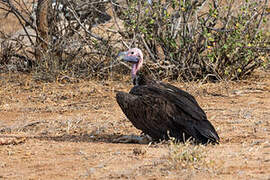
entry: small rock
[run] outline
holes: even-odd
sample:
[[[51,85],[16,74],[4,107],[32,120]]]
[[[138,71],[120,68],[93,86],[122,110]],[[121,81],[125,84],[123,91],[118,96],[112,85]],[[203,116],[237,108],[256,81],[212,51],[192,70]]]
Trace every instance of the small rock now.
[[[138,155],[142,155],[146,153],[146,151],[139,148],[134,148],[133,150],[133,154],[137,156]]]

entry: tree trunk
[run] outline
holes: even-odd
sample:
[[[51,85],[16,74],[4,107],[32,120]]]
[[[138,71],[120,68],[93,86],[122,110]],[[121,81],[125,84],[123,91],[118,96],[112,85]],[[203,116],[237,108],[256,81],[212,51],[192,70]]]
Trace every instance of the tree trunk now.
[[[36,53],[36,58],[39,62],[41,60],[44,55],[45,54],[46,54],[50,40],[50,29],[49,18],[49,14],[51,7],[52,3],[51,0],[38,0],[37,11],[37,18],[36,20],[37,28]]]

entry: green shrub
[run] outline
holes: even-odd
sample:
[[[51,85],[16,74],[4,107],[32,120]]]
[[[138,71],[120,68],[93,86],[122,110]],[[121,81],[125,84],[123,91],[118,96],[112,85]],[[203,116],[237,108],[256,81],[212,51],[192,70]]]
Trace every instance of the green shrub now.
[[[255,69],[262,65],[262,58],[268,55],[269,40],[261,27],[267,20],[267,14],[265,11],[266,5],[259,1],[255,1],[235,2],[232,0],[226,5],[220,5],[218,0],[209,2],[205,0],[190,0],[154,1],[151,5],[144,1],[131,0],[133,1],[128,1],[129,5],[124,11],[122,18],[124,20],[126,29],[126,37],[138,40],[133,43],[145,50],[146,54],[149,54],[149,66],[160,78],[167,77],[172,79],[181,78],[188,80],[193,80],[205,78],[212,80],[219,80],[224,79],[231,80],[243,78]],[[237,2],[240,6],[234,10],[233,7]]]
[[[33,63],[34,68],[15,68],[34,72],[34,79],[39,80],[52,81],[63,76],[82,78],[96,77],[100,79],[119,76],[130,72],[115,58],[118,52],[129,47],[137,47],[142,48],[146,56],[146,65],[157,78],[193,80],[201,79],[214,80],[232,80],[244,78],[257,68],[268,65],[270,48],[269,31],[267,36],[268,17],[270,13],[266,0],[243,0],[239,1],[233,0],[222,1],[218,0],[154,0],[150,1],[146,0],[133,0],[119,1],[81,0],[67,1],[59,0],[50,7],[50,11],[46,12],[49,27],[38,29],[32,17],[31,8],[25,6],[25,0],[0,1],[0,9],[8,14],[14,14],[23,29],[29,32],[20,35],[16,38],[9,36],[7,32],[0,32],[4,38],[0,46],[0,64],[4,66],[0,70],[4,72],[9,70],[12,58],[24,65],[26,60]],[[41,34],[42,29],[48,29],[48,38],[43,39],[35,34]],[[47,48],[42,47],[41,42],[45,42]],[[44,1],[43,5],[52,1]],[[38,13],[33,5],[33,11]],[[36,33],[30,33],[29,29],[34,31]],[[29,42],[22,41],[22,37]],[[39,43],[34,43],[37,38]],[[41,55],[38,59],[37,54]]]

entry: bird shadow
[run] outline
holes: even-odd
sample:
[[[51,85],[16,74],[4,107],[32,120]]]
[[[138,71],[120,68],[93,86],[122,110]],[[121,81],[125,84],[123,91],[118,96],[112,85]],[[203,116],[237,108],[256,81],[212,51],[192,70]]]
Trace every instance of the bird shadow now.
[[[23,138],[27,140],[32,139],[36,139],[42,141],[46,141],[65,142],[75,142],[80,143],[78,142],[96,143],[100,142],[107,143],[119,143],[123,144],[123,142],[120,142],[114,141],[120,137],[125,136],[127,135],[119,134],[97,134],[99,135],[87,134],[78,135],[70,134],[65,134],[56,136],[52,135],[33,135],[35,136],[28,135],[20,136],[14,135],[10,135],[0,134],[0,138],[4,138],[2,139],[9,138],[21,139]],[[129,144],[131,143],[126,143]],[[133,143],[136,144],[138,143]]]
[[[36,127],[44,122],[38,121],[34,121],[36,122],[31,122],[26,124],[21,127],[5,127],[0,129],[0,144],[1,142],[1,138],[4,139],[35,139],[43,141],[67,142],[89,142],[87,143],[93,142],[114,143],[122,143],[115,140],[119,138],[119,137],[124,136],[128,136],[128,135],[117,133],[112,133],[100,132],[96,130],[91,131],[93,132],[87,133],[64,133],[60,135],[56,135],[52,133],[46,133],[48,132],[43,133],[41,132],[33,135],[33,132],[37,131],[40,129]],[[16,136],[17,132],[25,132],[28,134],[21,135],[17,135]]]
[[[38,136],[33,137],[34,139],[50,141],[63,142],[97,142],[112,143],[114,142],[114,138],[115,139],[121,136],[122,135],[110,134],[101,134],[97,135],[89,134],[78,135],[70,134],[62,134],[64,135],[56,136],[50,136],[46,135]]]

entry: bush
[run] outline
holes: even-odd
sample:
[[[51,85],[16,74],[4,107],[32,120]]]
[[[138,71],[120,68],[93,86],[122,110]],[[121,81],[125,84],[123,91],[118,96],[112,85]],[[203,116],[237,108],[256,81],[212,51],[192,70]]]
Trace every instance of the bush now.
[[[35,80],[49,81],[53,81],[64,76],[84,78],[98,77],[99,78],[107,78],[115,65],[116,60],[114,59],[119,50],[114,46],[117,46],[115,39],[116,34],[109,31],[107,27],[103,28],[97,27],[110,20],[111,16],[106,13],[110,1],[90,0],[65,1],[61,0],[39,0],[38,3],[29,4],[30,0],[0,1],[0,10],[5,12],[5,18],[15,15],[23,30],[19,35],[15,37],[3,31],[5,44],[10,44],[17,53],[33,62],[32,72]],[[6,53],[0,53],[0,61],[2,56],[6,59]],[[29,42],[27,37],[33,37],[33,41]],[[2,63],[7,64],[11,62],[6,60]],[[28,43],[21,43],[23,38]],[[21,46],[18,52],[17,45]],[[8,57],[13,58],[12,54]],[[18,61],[23,60],[19,57]]]
[[[5,11],[7,15],[11,13],[18,19],[25,32],[24,36],[28,37],[30,43],[22,43],[21,38],[6,38],[4,43],[15,49],[0,53],[3,58],[0,63],[8,64],[8,57],[32,61],[35,79],[50,81],[56,79],[60,76],[108,78],[119,74],[128,73],[127,69],[115,59],[118,52],[129,47],[140,47],[145,52],[147,61],[146,65],[158,79],[165,78],[191,80],[203,79],[212,80],[232,80],[244,78],[255,69],[268,63],[270,45],[269,38],[263,28],[267,22],[269,11],[266,7],[268,1],[240,1],[229,0],[227,4],[219,4],[219,0],[151,0],[127,0],[123,3],[116,0],[109,1],[91,0],[65,1],[61,0],[41,1],[37,2],[53,2],[48,5],[48,11],[44,11],[45,15],[40,12],[45,6],[30,6],[24,1],[0,1],[0,9]],[[38,14],[36,22],[31,9]],[[2,31],[3,37],[10,37]],[[45,23],[38,22],[43,18]],[[35,32],[29,33],[28,28]],[[106,26],[101,24],[107,22]],[[12,42],[5,42],[11,40]]]
[[[247,1],[240,6],[240,10],[234,15],[230,13],[232,8],[232,3],[224,8],[227,9],[227,16],[219,16],[219,20],[223,22],[223,28],[219,31],[215,31],[205,34],[207,41],[208,48],[207,51],[206,67],[208,65],[207,74],[213,74],[218,79],[227,79],[234,80],[243,78],[250,74],[255,69],[264,64],[263,58],[269,54],[268,46],[269,48],[269,38],[261,27],[261,24],[265,24],[266,18],[264,15],[264,8],[259,5],[260,1]]]
[[[127,32],[127,37],[132,37],[137,38],[136,44],[145,50],[149,54],[151,61],[152,69],[156,71],[161,78],[168,77],[172,79],[181,78],[188,80],[193,80],[205,78],[212,80],[221,80],[223,79],[232,80],[244,78],[248,74],[263,64],[261,58],[268,55],[267,46],[269,51],[269,41],[261,27],[266,21],[266,11],[265,13],[266,4],[259,1],[247,1],[240,3],[239,7],[234,10],[233,7],[235,5],[233,0],[228,5],[222,5],[213,0],[209,4],[207,0],[165,1],[155,1],[150,4],[143,2],[134,0],[129,2],[129,8],[125,9],[123,18]]]

